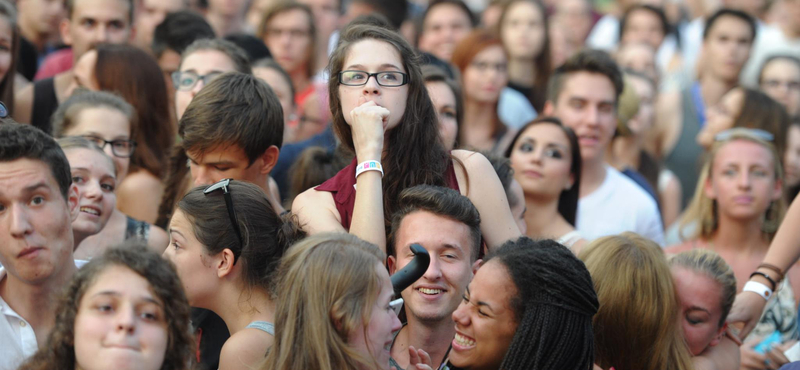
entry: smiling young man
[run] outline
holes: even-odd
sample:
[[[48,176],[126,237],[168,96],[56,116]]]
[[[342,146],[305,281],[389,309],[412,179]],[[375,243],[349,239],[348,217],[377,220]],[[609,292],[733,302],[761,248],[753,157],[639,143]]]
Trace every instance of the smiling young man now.
[[[0,123],[0,265],[0,325],[0,370],[13,370],[43,345],[55,323],[55,308],[61,292],[69,282],[76,269],[73,259],[73,237],[71,223],[78,215],[78,198],[76,186],[72,184],[69,164],[63,152],[52,138],[32,126],[13,123]]]
[[[469,199],[452,189],[422,185],[407,189],[401,193],[399,203],[401,207],[393,216],[389,243],[391,247],[388,265],[391,274],[406,266],[414,257],[410,250],[411,244],[420,244],[429,252],[431,260],[429,267],[422,277],[402,292],[407,323],[397,334],[391,348],[392,364],[400,370],[409,366],[409,345],[427,351],[431,357],[433,367],[437,368],[445,358],[455,334],[455,324],[451,316],[462,300],[463,293],[480,265],[478,254],[481,242],[480,219],[478,211]]]
[[[589,50],[576,54],[555,71],[551,79],[548,91],[549,96],[544,108],[544,115],[559,117],[564,125],[573,129],[578,137],[582,161],[582,168],[576,229],[588,240],[629,231],[638,233],[660,244],[665,243],[659,210],[655,201],[637,184],[606,163],[605,153],[614,135],[617,124],[617,102],[623,88],[622,74],[613,59],[603,51]]]

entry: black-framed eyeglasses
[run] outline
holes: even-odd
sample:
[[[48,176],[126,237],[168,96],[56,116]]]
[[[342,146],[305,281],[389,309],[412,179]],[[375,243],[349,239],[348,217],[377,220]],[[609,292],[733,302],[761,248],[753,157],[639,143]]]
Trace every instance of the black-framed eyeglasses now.
[[[756,138],[764,141],[773,142],[774,140],[774,135],[771,133],[761,129],[748,128],[740,127],[735,128],[727,129],[715,135],[714,140],[715,142],[726,141],[738,136],[747,136]]]
[[[244,247],[243,240],[233,205],[232,197],[230,193],[229,186],[232,180],[229,177],[228,179],[224,179],[206,188],[203,193],[207,195],[219,190],[222,190],[226,204],[227,209],[231,223],[240,243],[240,247],[238,251],[233,251],[234,255],[234,264],[236,263],[243,247]]]
[[[94,144],[102,150],[105,150],[106,145],[111,145],[112,153],[115,156],[121,158],[127,158],[131,157],[137,145],[137,143],[133,140],[118,139],[109,141],[97,136],[91,135],[82,135],[81,137],[85,138]]]
[[[374,77],[378,85],[386,87],[397,87],[405,85],[409,82],[408,76],[406,73],[395,71],[387,71],[374,73],[370,73],[365,71],[351,70],[348,70],[339,72],[339,83],[348,86],[362,86],[366,84],[370,77]]]
[[[222,72],[212,72],[205,75],[200,75],[193,72],[186,72],[176,71],[171,74],[174,87],[178,90],[188,91],[194,88],[199,80],[203,80],[204,86],[207,85],[222,74]]]

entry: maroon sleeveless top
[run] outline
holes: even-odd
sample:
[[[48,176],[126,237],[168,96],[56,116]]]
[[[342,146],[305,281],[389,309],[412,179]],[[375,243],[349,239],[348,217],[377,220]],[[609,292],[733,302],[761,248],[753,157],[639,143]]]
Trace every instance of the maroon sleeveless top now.
[[[340,216],[342,226],[349,231],[352,219],[355,201],[356,190],[355,188],[356,180],[355,176],[357,163],[357,159],[353,159],[352,163],[340,171],[333,177],[314,189],[318,191],[324,191],[332,193],[335,203],[336,208]],[[459,188],[452,160],[448,159],[449,163],[445,173],[446,186],[459,192]]]

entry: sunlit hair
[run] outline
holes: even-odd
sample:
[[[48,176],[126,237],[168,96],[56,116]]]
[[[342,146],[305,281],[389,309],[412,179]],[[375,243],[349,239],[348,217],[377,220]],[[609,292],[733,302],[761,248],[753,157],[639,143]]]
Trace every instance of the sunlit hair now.
[[[81,338],[75,338],[75,322],[83,297],[101,274],[111,267],[125,267],[147,280],[150,289],[163,308],[168,341],[161,370],[187,370],[192,368],[195,343],[190,331],[190,308],[181,283],[173,264],[148,248],[145,242],[138,240],[133,240],[109,249],[100,256],[94,258],[77,271],[70,284],[60,299],[56,312],[55,325],[46,342],[19,370],[72,370],[76,369],[75,342]]]
[[[116,167],[112,159],[106,154],[104,150],[100,148],[95,144],[83,137],[79,136],[70,136],[67,137],[56,139],[56,141],[65,153],[65,154],[74,149],[85,149],[100,155],[107,163],[111,168],[115,177],[117,176],[116,171]]]
[[[707,249],[698,248],[680,253],[669,258],[669,263],[671,267],[678,267],[683,268],[695,273],[703,275],[711,279],[719,285],[720,295],[720,305],[722,315],[717,327],[722,327],[733,304],[737,291],[737,287],[736,278],[732,269],[724,259],[715,252]]]
[[[529,128],[536,125],[545,124],[551,124],[560,128],[567,138],[570,143],[570,152],[571,158],[570,173],[573,178],[573,185],[568,189],[563,190],[559,196],[558,211],[565,220],[571,225],[575,226],[576,222],[577,212],[579,197],[579,191],[581,180],[582,159],[580,155],[580,149],[577,137],[573,130],[565,125],[556,117],[543,117],[538,118],[522,127],[517,133],[505,153],[506,158],[510,158],[522,134]]]
[[[552,63],[552,56],[550,42],[550,35],[549,18],[547,10],[543,3],[539,0],[512,0],[502,2],[502,11],[498,23],[498,34],[502,35],[502,28],[504,27],[506,18],[511,8],[518,3],[526,3],[533,4],[540,12],[543,22],[541,26],[544,30],[542,50],[535,58],[534,62],[536,71],[534,85],[531,95],[527,97],[531,100],[534,107],[538,112],[542,111],[547,97],[545,93],[547,88],[549,77],[553,68]],[[503,40],[504,44],[507,41]]]
[[[361,324],[366,337],[367,324],[381,289],[380,276],[376,268],[381,267],[386,255],[376,246],[349,234],[337,233],[333,234],[320,234],[309,237],[291,247],[284,256],[278,271],[277,304],[275,316],[276,333],[275,344],[269,352],[261,370],[292,370],[303,369],[326,370],[356,370],[366,368],[380,368],[375,359],[366,358],[346,341]]]
[[[604,237],[596,240],[586,247],[578,256],[584,262],[592,277],[600,307],[593,320],[595,351],[595,363],[603,369],[613,367],[618,370],[681,370],[692,369],[691,355],[680,330],[678,318],[679,314],[678,301],[670,269],[662,250],[656,243],[637,234],[627,232],[620,235]]]
[[[391,216],[398,207],[397,200],[402,190],[416,185],[425,184],[439,186],[446,186],[444,175],[450,158],[442,145],[438,128],[436,111],[428,94],[418,60],[418,54],[399,34],[381,27],[364,24],[351,24],[342,31],[338,46],[331,56],[329,63],[329,99],[334,129],[343,147],[355,153],[351,127],[345,120],[344,115],[351,112],[343,112],[339,91],[338,73],[343,70],[345,61],[353,44],[365,40],[375,40],[387,43],[397,50],[409,79],[406,107],[400,123],[388,132],[384,145],[385,155],[382,163],[386,174],[382,182],[383,186],[384,222],[388,229]]]
[[[725,140],[715,141],[710,150],[701,171],[694,195],[679,222],[680,237],[685,240],[706,239],[712,237],[719,227],[719,213],[717,201],[706,196],[705,187],[707,182],[712,181],[712,176],[714,160],[720,149],[731,142],[740,141],[745,141],[758,144],[766,149],[771,153],[773,166],[774,180],[782,183],[784,178],[783,169],[779,155],[773,144],[742,129],[735,129]],[[785,199],[781,198],[771,202],[769,206],[764,212],[761,229],[767,239],[772,240],[783,218],[786,208]]]
[[[502,42],[495,34],[488,30],[484,29],[475,29],[458,42],[453,52],[452,58],[452,64],[459,69],[462,76],[478,54],[488,48],[494,46],[498,46],[502,47]],[[492,132],[492,137],[500,137],[507,131],[507,127],[500,121],[496,108],[494,119],[489,123],[493,125]],[[464,94],[465,102],[468,95],[465,89]],[[462,133],[459,130],[459,142],[463,142],[460,137]],[[507,52],[503,49],[504,56],[507,58]]]

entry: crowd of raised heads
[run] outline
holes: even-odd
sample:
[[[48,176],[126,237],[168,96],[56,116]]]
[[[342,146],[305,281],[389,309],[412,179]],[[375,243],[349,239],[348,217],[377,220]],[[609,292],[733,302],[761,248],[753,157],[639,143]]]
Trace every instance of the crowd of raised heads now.
[[[0,370],[800,370],[800,179],[800,0],[0,0]]]

